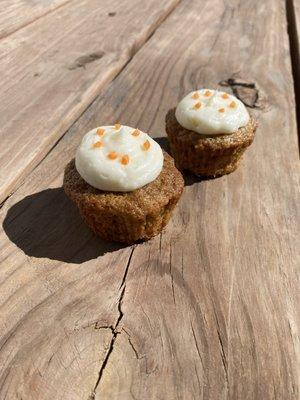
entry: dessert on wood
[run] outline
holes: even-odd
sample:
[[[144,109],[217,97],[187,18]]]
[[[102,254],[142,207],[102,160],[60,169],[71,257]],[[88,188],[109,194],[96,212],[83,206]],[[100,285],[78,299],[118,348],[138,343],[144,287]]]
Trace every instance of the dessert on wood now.
[[[85,135],[77,151],[75,159],[70,162],[65,169],[64,182],[64,189],[66,193],[76,204],[83,218],[96,234],[105,240],[129,243],[148,239],[160,233],[170,219],[171,213],[180,197],[183,190],[184,182],[180,173],[175,167],[173,159],[167,153],[163,152],[159,144],[148,135],[140,130],[119,124],[111,126],[104,126],[93,129]]]
[[[166,131],[169,138],[171,150],[178,168],[188,170],[198,175],[210,177],[220,176],[232,172],[237,168],[242,155],[247,147],[253,142],[257,125],[255,120],[249,114],[243,103],[234,96],[217,90],[202,89],[191,92],[179,102],[176,109],[171,109],[166,115]]]

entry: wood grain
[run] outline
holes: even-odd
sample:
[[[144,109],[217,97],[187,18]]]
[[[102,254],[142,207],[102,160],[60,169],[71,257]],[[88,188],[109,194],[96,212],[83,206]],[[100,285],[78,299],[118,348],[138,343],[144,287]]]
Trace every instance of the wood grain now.
[[[0,237],[1,263],[0,273],[2,322],[0,360],[2,367],[0,382],[0,397],[11,399],[109,399],[265,399],[299,399],[299,326],[298,297],[299,238],[297,234],[299,218],[298,161],[293,89],[287,37],[284,1],[216,1],[194,1],[182,2],[108,88],[89,108],[17,191],[5,203],[1,211],[4,230]],[[255,82],[259,96],[253,112],[260,122],[255,142],[247,152],[240,168],[234,173],[216,180],[200,181],[187,174],[185,192],[165,232],[149,242],[128,248],[103,243],[90,233],[60,189],[64,165],[73,155],[82,135],[94,125],[118,121],[147,130],[155,137],[164,136],[164,115],[187,92],[200,86],[215,87],[238,71],[241,79]],[[65,358],[75,367],[66,368]],[[98,374],[95,364],[98,356]]]
[[[134,0],[129,2],[125,0],[82,0],[69,3],[0,41],[0,50],[1,58],[0,71],[2,78],[0,101],[0,202],[11,193],[26,175],[44,156],[93,100],[107,82],[114,78],[148,37],[175,6],[179,0],[168,0],[161,2],[157,0],[145,1]]]
[[[1,0],[0,17],[0,39],[31,23],[37,19],[42,17],[52,11],[68,2],[72,0],[50,0],[44,1],[12,0]]]

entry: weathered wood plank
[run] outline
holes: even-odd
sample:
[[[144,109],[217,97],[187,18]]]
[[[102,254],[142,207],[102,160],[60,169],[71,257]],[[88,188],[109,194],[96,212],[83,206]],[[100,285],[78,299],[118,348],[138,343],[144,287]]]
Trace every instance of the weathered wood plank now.
[[[2,79],[0,99],[0,138],[1,142],[0,153],[0,202],[8,195],[26,175],[45,155],[54,144],[92,101],[107,82],[114,78],[142,44],[176,5],[179,0],[169,0],[162,2],[155,0],[148,1],[104,0],[81,0],[67,5],[56,10],[21,30],[0,41],[1,64],[0,71]]]
[[[68,398],[74,400],[88,399],[97,381],[100,366],[106,356],[112,336],[111,326],[115,325],[119,315],[118,306],[118,297],[122,292],[122,280],[131,252],[130,248],[121,251],[117,245],[107,246],[98,241],[83,224],[61,189],[48,189],[37,196],[27,198],[17,206],[22,215],[27,209],[25,221],[14,232],[25,246],[34,244],[31,250],[35,256],[29,257],[21,252],[14,253],[1,241],[1,289],[0,329],[1,333],[0,390],[0,399],[15,399],[19,398],[35,400]],[[71,230],[73,234],[71,240],[67,239]],[[94,259],[93,265],[84,262]],[[62,238],[61,243],[57,243],[56,237]],[[49,210],[58,212],[55,217]],[[19,385],[20,380],[28,383]],[[46,204],[48,209],[46,213],[44,208]],[[49,252],[45,254],[46,246]],[[45,227],[42,233],[41,226]]]
[[[208,2],[195,0],[182,3],[104,93],[89,108],[15,194],[6,201],[1,212],[5,232],[0,235],[1,262],[0,275],[3,324],[0,328],[2,374],[0,380],[0,394],[8,398],[39,399],[59,398],[61,387],[69,398],[87,398],[96,385],[95,398],[134,399],[274,399],[297,400],[299,392],[297,369],[299,316],[297,310],[297,270],[299,263],[297,230],[299,194],[297,190],[298,157],[292,81],[289,61],[284,2],[254,1],[250,4],[236,0],[225,4],[220,0]],[[237,71],[243,79],[251,79],[259,89],[259,101],[263,109],[253,110],[261,123],[256,140],[247,153],[240,169],[233,174],[216,180],[198,182],[187,175],[185,192],[171,222],[163,235],[136,247],[120,249],[102,243],[91,235],[57,186],[61,184],[64,163],[73,155],[83,133],[97,124],[119,121],[148,130],[156,137],[163,136],[165,112],[186,92],[202,85],[214,87]],[[72,349],[72,355],[79,369],[66,372],[60,364],[74,341],[71,337],[78,331],[76,346],[85,349],[84,360]],[[86,372],[80,382],[82,390],[66,384],[66,375],[74,382],[83,367]],[[85,359],[95,360],[95,351],[99,351],[98,377],[94,364],[86,365]],[[90,339],[90,329],[97,324],[100,341]],[[48,369],[46,361],[55,352],[53,369]],[[50,337],[52,343],[40,345],[41,339]],[[112,328],[109,345],[107,331],[111,324]],[[42,321],[36,330],[34,321]],[[39,372],[42,376],[34,387]],[[56,345],[62,341],[63,349]]]
[[[66,3],[72,0],[53,0],[28,2],[27,0],[2,0],[0,10],[0,39],[31,23],[37,19],[43,16]]]

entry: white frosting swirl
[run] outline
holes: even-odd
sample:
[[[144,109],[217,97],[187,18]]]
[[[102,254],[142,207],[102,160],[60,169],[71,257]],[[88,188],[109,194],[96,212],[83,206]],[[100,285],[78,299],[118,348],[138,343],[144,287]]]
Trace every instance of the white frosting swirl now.
[[[196,132],[200,134],[211,135],[230,134],[236,131],[241,127],[245,126],[249,121],[249,114],[243,103],[234,96],[221,91],[206,89],[202,89],[190,93],[179,102],[175,112],[176,118],[180,125],[185,128]]]
[[[132,191],[143,186],[152,181],[160,174],[163,166],[163,155],[162,150],[158,143],[145,133],[136,129],[126,126],[117,124],[114,126],[104,126],[91,130],[84,136],[76,154],[75,163],[77,171],[85,181],[94,187],[104,191],[112,191],[123,192]]]

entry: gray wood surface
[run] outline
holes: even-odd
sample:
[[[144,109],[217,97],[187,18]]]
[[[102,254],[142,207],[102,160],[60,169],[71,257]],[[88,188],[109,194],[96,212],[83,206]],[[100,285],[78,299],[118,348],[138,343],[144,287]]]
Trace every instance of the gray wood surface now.
[[[38,19],[55,10],[56,8],[60,7],[73,0],[45,0],[41,1],[31,0],[1,0],[0,9],[0,38],[7,36],[21,28],[32,23]]]
[[[156,0],[145,1],[135,0],[80,0],[70,2],[10,35],[0,40],[0,52],[1,56],[0,71],[1,77],[0,112],[0,203],[22,182],[25,177],[41,160],[99,93],[102,88],[115,77],[166,16],[171,12],[179,0],[167,0],[163,2]]]
[[[299,395],[299,167],[294,97],[284,1],[210,1],[189,0],[181,2],[124,69],[97,98],[13,195],[3,205],[0,215],[4,230],[0,234],[0,271],[0,366],[0,398],[29,400],[78,399],[184,399],[297,400]],[[256,138],[236,173],[214,180],[200,181],[187,174],[185,191],[165,232],[148,242],[129,247],[103,243],[87,229],[61,189],[64,165],[72,157],[84,133],[94,126],[118,121],[148,131],[165,147],[164,114],[187,92],[198,87],[217,87],[233,75],[255,84],[254,95],[241,86],[233,87],[242,96],[258,97],[250,110],[260,122]]]

